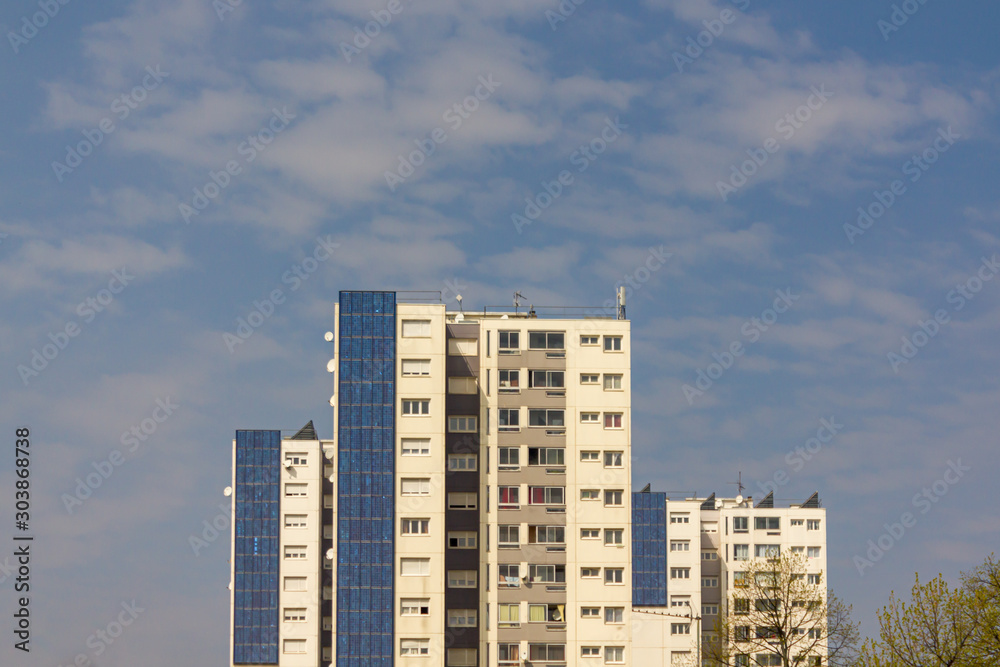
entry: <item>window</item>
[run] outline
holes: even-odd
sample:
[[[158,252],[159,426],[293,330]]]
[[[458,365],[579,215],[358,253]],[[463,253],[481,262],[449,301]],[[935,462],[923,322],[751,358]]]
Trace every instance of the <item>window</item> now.
[[[605,413],[604,418],[604,429],[618,429],[622,428],[622,413]]]
[[[299,592],[306,591],[306,584],[307,580],[306,577],[285,577],[283,587],[284,591],[293,592]]]
[[[529,504],[536,505],[540,504],[547,505],[565,505],[565,491],[564,487],[529,487]]]
[[[302,622],[306,621],[306,608],[284,608],[283,618],[285,622]]]
[[[805,547],[801,546],[792,546],[791,549],[792,554],[799,555],[804,555],[805,551]]]
[[[671,596],[670,603],[670,607],[690,607],[690,596]]]
[[[477,509],[477,500],[476,493],[471,493],[451,492],[447,497],[449,509],[474,510]]]
[[[448,627],[475,627],[477,624],[477,612],[473,609],[448,609]]]
[[[306,653],[306,639],[285,639],[283,642],[283,652],[287,654],[294,653]]]
[[[588,373],[586,374],[581,374],[580,379],[581,384],[593,384],[595,385],[599,383],[599,374],[592,374]]]
[[[604,336],[604,352],[616,352],[622,350],[622,336]]]
[[[430,456],[430,440],[422,438],[401,438],[401,456]]]
[[[519,370],[499,369],[499,389],[503,392],[507,391],[508,392],[519,389]]]
[[[820,530],[820,520],[813,520],[811,519],[806,521],[806,526],[807,530]]]
[[[429,598],[402,598],[400,602],[401,616],[429,616]]]
[[[477,659],[477,649],[466,648],[460,649],[447,649],[447,663],[448,667],[474,667],[478,664]]]
[[[745,544],[733,544],[733,559],[737,561],[744,561],[749,559],[749,545]]]
[[[604,495],[604,502],[605,506],[623,506],[623,490],[605,490]]]
[[[477,574],[475,570],[450,570],[448,573],[448,588],[475,588],[477,584]]]
[[[565,427],[564,414],[564,410],[546,409],[529,409],[529,426],[538,427]]]
[[[562,448],[547,448],[529,447],[528,452],[528,465],[537,465],[560,466],[565,465],[564,455],[566,451]]]
[[[408,656],[429,655],[429,639],[400,639],[400,656]]]
[[[403,359],[401,362],[401,373],[403,377],[416,376],[426,376],[430,375],[430,359]]]
[[[780,600],[771,598],[764,598],[755,600],[755,611],[772,614],[780,610]]]
[[[581,618],[598,618],[600,615],[600,607],[581,607]]]
[[[600,568],[583,567],[581,570],[581,578],[599,578],[600,574]]]
[[[701,582],[701,586],[704,588],[718,588],[718,577],[702,577]]]
[[[519,352],[519,331],[499,331],[499,344],[498,349],[500,354],[511,354]]]
[[[622,390],[622,383],[623,375],[619,374],[604,374],[604,390]]]
[[[285,466],[304,466],[308,464],[307,454],[303,453],[285,453]]]
[[[757,544],[755,547],[755,558],[766,558],[775,559],[779,557],[780,553],[780,545],[772,544]]]
[[[542,662],[565,662],[565,644],[543,644],[529,643],[529,660],[533,662],[535,661]]]
[[[670,513],[670,524],[688,524],[690,516],[688,513]]]
[[[734,639],[737,641],[750,641],[750,633],[751,629],[750,626],[734,626]]]
[[[690,568],[684,568],[676,567],[674,568],[670,568],[670,575],[671,579],[690,579]]]
[[[605,529],[605,545],[619,545],[623,544],[623,539],[624,529]]]
[[[607,646],[605,649],[605,664],[613,664],[624,663],[624,647],[618,646]]]
[[[520,506],[519,499],[520,486],[501,486],[499,490],[499,509],[515,509]]]
[[[477,378],[472,377],[448,377],[448,393],[453,394],[475,395],[479,391]]]
[[[500,643],[498,646],[498,656],[499,664],[504,665],[519,665],[521,661],[520,656],[520,643]]]
[[[595,346],[599,344],[599,337],[594,335],[582,335],[580,340],[580,344],[586,346],[592,345]]]
[[[780,530],[780,517],[755,517],[755,529],[760,530],[769,530],[773,531]]]
[[[714,615],[718,615],[719,610],[719,606],[714,604],[706,604],[702,606],[702,616]]]
[[[404,558],[400,558],[400,572],[401,576],[429,576],[430,562],[430,558]]]
[[[756,664],[762,667],[780,667],[782,664],[782,658],[780,654],[774,653],[759,653],[755,655]]]
[[[402,399],[402,415],[429,415],[429,399]]]
[[[623,568],[605,568],[605,575],[604,582],[606,585],[611,584],[623,584],[624,570]]]
[[[518,627],[520,624],[520,607],[519,603],[501,603],[499,606],[499,627]]]
[[[583,528],[585,529],[581,529],[581,539],[599,539],[600,535],[600,529]]]
[[[748,599],[738,598],[734,598],[734,614],[748,614],[750,611],[750,602]]]
[[[529,579],[534,582],[536,581],[546,583],[565,583],[565,565],[529,565]]]
[[[533,370],[529,370],[529,387],[534,388],[565,388],[564,371]]]
[[[520,588],[520,579],[519,564],[499,564],[498,568],[499,582],[500,588]]]
[[[454,433],[463,433],[461,432],[473,433],[477,431],[477,417],[473,416],[449,416],[448,431]]]
[[[403,320],[401,324],[401,337],[430,337],[431,333],[430,326],[430,320]]]
[[[746,588],[749,584],[749,580],[746,572],[741,571],[737,571],[733,573],[733,581],[734,587],[741,588]]]
[[[498,410],[499,416],[499,430],[502,432],[515,432],[520,430],[519,417],[521,411],[517,408],[502,408]]]
[[[564,338],[564,332],[540,332],[534,331],[529,333],[529,349],[540,349],[561,350],[565,349]]]
[[[564,605],[558,604],[528,604],[529,616],[529,622],[545,622],[564,623],[563,609]]]
[[[599,489],[581,489],[581,500],[599,500]]]
[[[519,468],[519,447],[499,447],[499,463],[501,469],[508,468]]]
[[[671,623],[671,635],[690,635],[690,624],[686,623]]]
[[[410,496],[429,495],[430,491],[430,478],[401,478],[401,495],[406,496]]]
[[[811,585],[819,585],[821,582],[821,574],[807,574],[807,583]]]
[[[284,558],[289,560],[296,559],[306,559],[306,545],[286,545],[284,548]]]
[[[808,639],[820,639],[822,636],[822,632],[820,628],[810,628],[807,633]]]
[[[448,340],[448,355],[453,356],[476,356],[478,353],[478,339],[464,339],[452,338]]]
[[[623,467],[623,452],[619,451],[606,451],[604,454],[604,467],[609,468],[619,468]]]
[[[737,533],[748,532],[748,517],[733,517],[733,531]]]
[[[600,453],[597,451],[581,451],[580,457],[581,461],[598,461],[600,458]]]
[[[599,657],[601,653],[600,646],[581,646],[581,657]]]
[[[285,497],[303,497],[307,495],[308,484],[303,483],[285,483]]]
[[[749,654],[738,654],[734,656],[734,667],[750,667],[750,658]]]
[[[448,467],[449,471],[477,471],[477,454],[450,454],[448,457]]]
[[[499,525],[499,544],[500,548],[519,547],[519,525],[514,524],[512,525]]]
[[[289,528],[306,528],[307,515],[290,514],[286,514],[284,520],[284,527]]]
[[[528,539],[528,544],[565,544],[565,526],[529,526]]]
[[[711,561],[718,560],[718,553],[714,551],[702,551],[701,558],[704,561]]]
[[[605,624],[620,624],[624,622],[624,607],[605,607]]]
[[[688,552],[690,549],[690,540],[670,540],[670,552]]]
[[[415,519],[405,518],[401,518],[401,535],[425,535],[429,534],[429,519],[423,518]]]
[[[815,547],[807,547],[807,558],[811,559],[820,558],[821,548],[817,546]]]
[[[804,520],[802,519],[791,519],[790,521],[790,525],[793,526],[800,526],[804,525]]]

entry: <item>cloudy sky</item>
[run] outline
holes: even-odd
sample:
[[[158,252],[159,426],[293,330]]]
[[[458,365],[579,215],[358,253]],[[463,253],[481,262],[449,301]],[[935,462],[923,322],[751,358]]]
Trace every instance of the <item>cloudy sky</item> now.
[[[830,580],[871,632],[876,608],[920,573],[956,576],[996,549],[1000,520],[991,470],[998,465],[1000,290],[997,137],[1000,94],[996,12],[991,2],[935,3],[869,1],[649,0],[620,6],[598,0],[462,3],[449,0],[160,1],[52,2],[17,0],[0,11],[3,134],[0,138],[0,334],[4,435],[12,446],[16,425],[32,431],[32,653],[27,663],[4,641],[4,664],[63,665],[82,654],[99,665],[224,664],[227,652],[228,544],[220,538],[193,550],[189,539],[219,515],[229,470],[234,428],[296,428],[313,418],[323,437],[331,436],[326,331],[339,289],[460,290],[467,308],[508,303],[517,289],[533,304],[601,307],[625,281],[632,324],[634,483],[672,492],[735,493],[738,474],[756,498],[770,481],[779,501],[801,501],[818,489],[828,510]],[[13,451],[0,460],[3,534],[13,531]],[[143,611],[111,644],[94,638],[132,602]],[[3,558],[2,609],[13,614],[13,583]],[[78,490],[79,479],[112,465],[99,488]],[[240,338],[237,324],[259,307],[267,314]]]

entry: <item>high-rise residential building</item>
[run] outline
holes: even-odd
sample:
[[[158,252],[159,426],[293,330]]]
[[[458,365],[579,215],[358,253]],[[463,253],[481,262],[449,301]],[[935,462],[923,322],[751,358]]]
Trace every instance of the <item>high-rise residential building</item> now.
[[[703,498],[669,499],[665,493],[638,492],[633,494],[634,621],[632,631],[634,664],[646,667],[688,667],[698,665],[706,655],[706,644],[725,639],[715,635],[720,614],[729,614],[729,627],[738,631],[742,625],[741,613],[770,600],[749,599],[742,575],[751,563],[775,562],[781,554],[790,555],[801,565],[790,578],[800,578],[804,586],[815,587],[815,595],[826,598],[826,513],[816,493],[800,504],[776,508],[772,492],[754,505],[752,498]],[[731,664],[739,666],[783,664],[766,647],[767,641],[742,642],[738,632],[729,632]],[[801,665],[825,664],[826,646],[822,636],[809,655],[802,655]],[[736,598],[746,597],[744,610],[730,604]],[[767,628],[747,626],[746,633],[762,633]],[[821,629],[800,627],[800,633],[812,633]],[[757,572],[771,568],[758,566]],[[789,600],[793,607],[801,601]]]
[[[278,431],[238,431],[234,442],[233,605],[232,663],[353,667],[456,666],[634,664],[629,627],[632,612],[630,422],[630,332],[623,305],[589,311],[511,308],[462,313],[396,292],[341,292],[327,340],[331,343],[333,441],[319,441],[311,425],[286,438]]]

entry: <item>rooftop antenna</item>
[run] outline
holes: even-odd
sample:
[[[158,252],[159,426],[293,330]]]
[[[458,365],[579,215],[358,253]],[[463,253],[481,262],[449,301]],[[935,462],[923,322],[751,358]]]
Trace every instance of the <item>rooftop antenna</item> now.
[[[626,295],[624,286],[620,286],[618,290],[617,299],[617,320],[626,320]]]
[[[517,315],[521,299],[524,299],[523,295],[518,291],[515,291],[513,299],[513,305],[515,309],[515,315]]]
[[[464,313],[464,309],[462,303],[464,298],[460,295],[462,294],[457,294],[455,298],[458,303],[460,308],[460,312]]]
[[[742,492],[747,488],[742,484],[741,478],[742,474],[739,470],[738,477],[738,481],[734,483],[728,483],[737,485],[738,491],[738,495],[742,496]]]

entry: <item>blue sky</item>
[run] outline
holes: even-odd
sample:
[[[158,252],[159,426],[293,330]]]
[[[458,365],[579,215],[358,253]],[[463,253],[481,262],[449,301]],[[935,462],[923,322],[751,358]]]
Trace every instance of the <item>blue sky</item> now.
[[[101,665],[221,664],[226,658],[228,544],[220,538],[194,553],[188,540],[219,514],[235,428],[296,428],[312,418],[323,436],[331,435],[326,332],[339,289],[461,290],[466,308],[509,303],[515,289],[536,305],[601,306],[628,275],[632,326],[634,483],[674,492],[733,493],[738,473],[755,497],[766,480],[779,480],[777,499],[801,501],[818,489],[828,510],[830,582],[872,632],[875,609],[920,574],[956,576],[996,549],[1000,526],[990,472],[997,464],[1000,282],[992,259],[1000,252],[997,138],[1000,87],[993,3],[902,2],[894,21],[892,2],[811,3],[749,0],[650,0],[622,5],[587,1],[517,0],[501,3],[313,0],[269,3],[198,0],[86,3],[71,1],[39,19],[37,2],[9,2],[0,14],[4,133],[0,140],[0,345],[5,363],[1,412],[11,441],[16,424],[33,432],[33,652],[28,665],[66,664],[82,653]],[[91,496],[69,511],[63,498],[118,449],[123,458]],[[91,638],[133,600],[144,610],[112,645]],[[280,300],[243,343],[225,342],[276,289]],[[868,568],[857,563],[880,537],[890,548]],[[843,425],[827,443],[811,442],[823,419]],[[13,492],[13,456],[0,461],[0,488]],[[913,519],[898,538],[882,534],[908,511]],[[655,252],[673,254],[655,271],[644,269]],[[12,604],[12,580],[0,582],[4,605]]]

